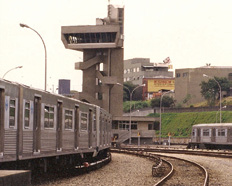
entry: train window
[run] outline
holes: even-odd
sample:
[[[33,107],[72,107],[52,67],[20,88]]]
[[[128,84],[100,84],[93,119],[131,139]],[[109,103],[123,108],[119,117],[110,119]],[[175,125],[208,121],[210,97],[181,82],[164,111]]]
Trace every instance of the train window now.
[[[11,99],[10,102],[10,116],[9,127],[15,127],[15,117],[16,113],[15,115],[16,107],[16,101],[13,99]]]
[[[203,129],[203,136],[209,136],[209,129]]]
[[[218,136],[225,136],[225,129],[218,129]]]
[[[54,107],[46,106],[45,105],[44,112],[45,112],[44,117],[44,128],[54,128]]]
[[[29,102],[25,102],[25,106],[24,113],[25,114],[24,117],[24,129],[28,129],[29,128],[30,114],[30,103]]]
[[[105,122],[104,122],[104,130],[107,131],[107,123],[108,123],[108,121],[107,118],[105,119]],[[105,116],[106,117],[106,116]]]
[[[196,136],[195,129],[193,129],[192,132],[192,136]]]
[[[97,128],[96,123],[96,115],[94,113],[93,118],[93,131],[96,131]]]
[[[65,110],[65,129],[72,129],[73,128],[72,123],[73,125],[73,111],[71,110]]]
[[[81,117],[80,130],[82,131],[86,131],[88,130],[87,126],[88,127],[87,125],[88,121],[88,114],[86,113],[81,113]]]

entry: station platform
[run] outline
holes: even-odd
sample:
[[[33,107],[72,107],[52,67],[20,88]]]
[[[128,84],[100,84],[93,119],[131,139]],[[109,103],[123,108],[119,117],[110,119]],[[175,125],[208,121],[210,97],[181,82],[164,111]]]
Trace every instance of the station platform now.
[[[31,171],[27,170],[0,170],[0,186],[17,186],[21,185],[23,186],[27,186],[31,185]]]

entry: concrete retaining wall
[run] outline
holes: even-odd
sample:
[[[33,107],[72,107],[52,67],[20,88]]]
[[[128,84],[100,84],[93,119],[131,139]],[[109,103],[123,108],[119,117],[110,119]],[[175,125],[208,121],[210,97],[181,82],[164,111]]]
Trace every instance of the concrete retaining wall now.
[[[17,170],[0,170],[0,186],[27,186],[31,185],[31,173],[30,171],[26,171],[22,170],[23,171]]]

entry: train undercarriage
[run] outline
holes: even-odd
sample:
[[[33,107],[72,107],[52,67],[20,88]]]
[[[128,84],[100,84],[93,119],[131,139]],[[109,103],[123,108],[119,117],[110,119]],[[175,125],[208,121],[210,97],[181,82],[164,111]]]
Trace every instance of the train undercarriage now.
[[[97,156],[94,156],[94,152],[64,155],[58,156],[46,157],[34,159],[22,160],[7,162],[1,162],[0,165],[0,169],[3,170],[31,170],[33,175],[34,172],[57,172],[66,170],[77,169],[82,169],[91,170],[93,165],[97,165],[99,163],[107,162],[111,161],[111,155],[108,148],[103,150],[98,152]]]
[[[223,144],[207,143],[195,143],[191,142],[193,143],[189,143],[187,147],[188,149],[192,148],[190,149],[213,149],[217,150],[221,149],[219,150],[223,149],[228,150],[226,149],[231,150],[232,150],[232,145],[227,144]]]

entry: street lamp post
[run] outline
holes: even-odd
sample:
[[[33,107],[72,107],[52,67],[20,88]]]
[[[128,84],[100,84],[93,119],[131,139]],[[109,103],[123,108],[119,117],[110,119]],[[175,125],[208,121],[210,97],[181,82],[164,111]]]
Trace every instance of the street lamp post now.
[[[130,131],[129,139],[129,143],[131,146],[131,105],[132,97],[133,93],[137,88],[145,86],[145,84],[140,85],[136,87],[131,91],[130,90],[128,87],[126,87],[119,83],[116,84],[126,88],[128,91],[130,95],[130,102],[129,100],[130,111],[129,118],[130,116],[129,125],[129,133]]]
[[[206,77],[211,78],[218,84],[220,93],[219,92],[220,96],[219,94],[220,98],[220,105],[219,109],[220,113],[220,124],[221,122],[221,108],[222,110],[221,104],[222,100],[221,102],[222,96],[222,94],[221,87],[218,81],[213,77],[209,76],[205,74],[203,74],[203,77]]]
[[[216,113],[216,124],[217,122],[217,117],[219,110],[220,112],[220,108]],[[225,109],[227,106],[225,104],[225,106],[221,108],[221,109]]]
[[[168,91],[161,95],[160,102],[160,118],[159,131],[159,144],[161,144],[161,137],[162,133],[161,133],[162,119],[162,115],[161,117],[162,109],[161,111],[162,105],[162,99],[165,94],[172,92],[173,92],[175,91],[172,90]]]
[[[7,73],[15,69],[22,68],[24,66],[19,66],[15,67],[9,70],[3,75],[2,79],[4,79],[4,77],[5,77]]]
[[[30,29],[34,31],[40,38],[42,41],[44,47],[45,53],[45,88],[44,88],[46,92],[47,88],[47,55],[46,46],[44,41],[42,37],[37,31],[25,24],[20,23],[21,28],[22,27],[25,27]]]

